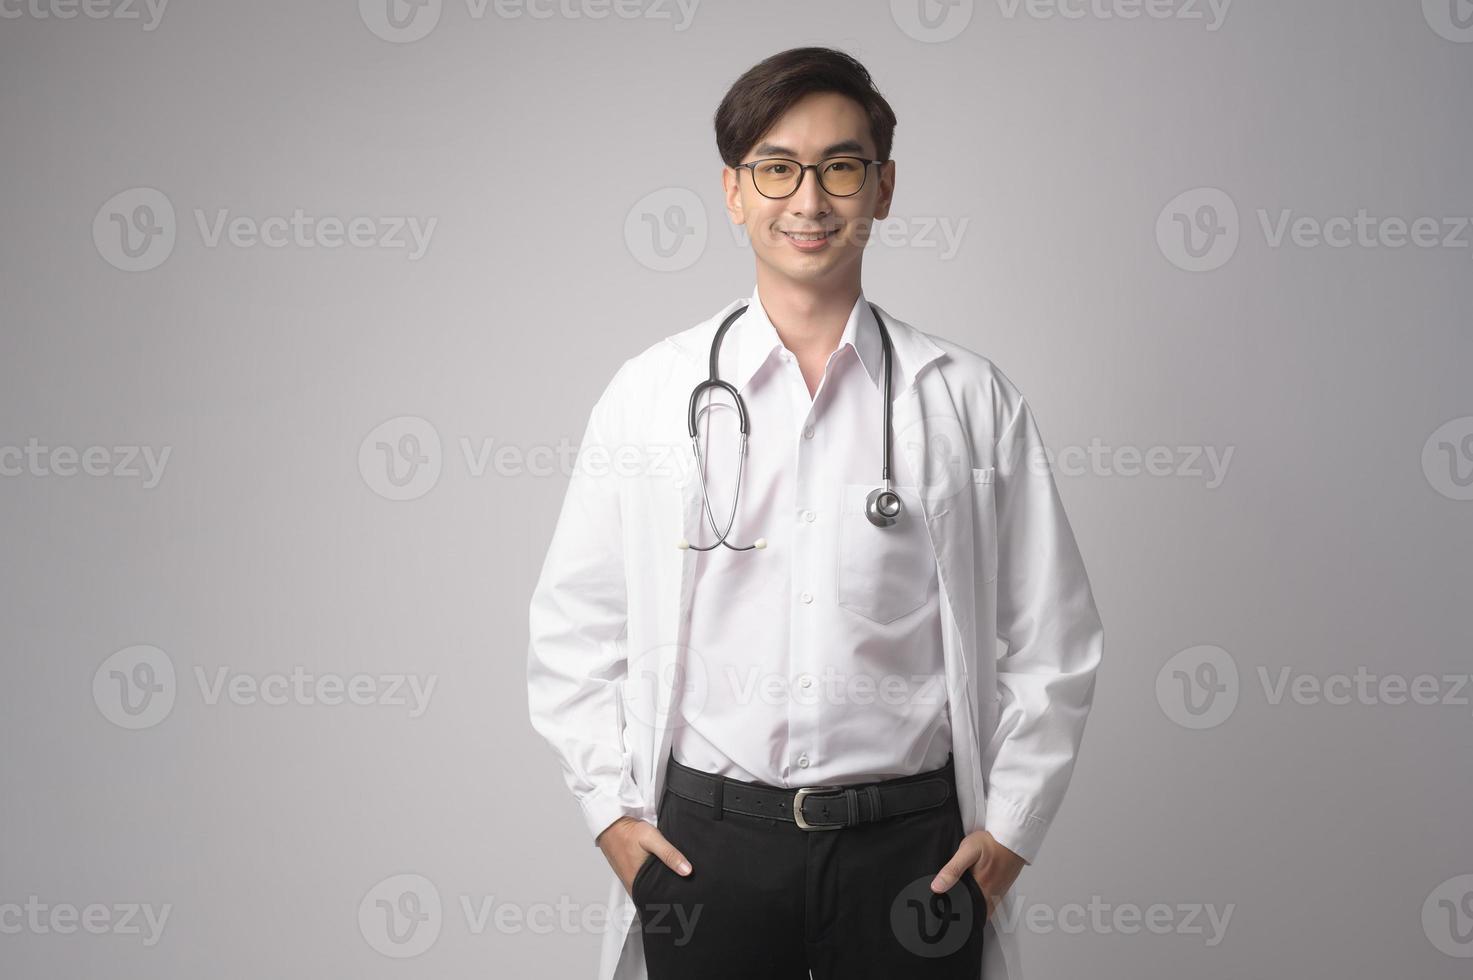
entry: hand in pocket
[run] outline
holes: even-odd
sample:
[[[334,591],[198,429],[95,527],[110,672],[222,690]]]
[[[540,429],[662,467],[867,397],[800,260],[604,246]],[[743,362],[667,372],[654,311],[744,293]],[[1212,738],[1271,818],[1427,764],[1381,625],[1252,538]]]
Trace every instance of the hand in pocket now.
[[[632,895],[633,881],[648,861],[659,859],[678,874],[687,875],[691,872],[691,865],[682,853],[652,824],[644,820],[626,816],[614,822],[599,835],[596,842],[627,892]]]
[[[931,887],[934,892],[946,892],[964,875],[972,878],[986,904],[986,918],[990,919],[997,904],[1012,886],[1026,864],[1021,857],[1000,843],[985,830],[979,830],[965,836],[958,846],[955,854],[943,867],[932,882]]]

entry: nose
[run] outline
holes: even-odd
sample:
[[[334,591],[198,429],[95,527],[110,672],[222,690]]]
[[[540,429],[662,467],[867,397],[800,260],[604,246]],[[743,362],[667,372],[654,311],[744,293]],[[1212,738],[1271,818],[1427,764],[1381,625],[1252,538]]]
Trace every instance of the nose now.
[[[822,186],[816,168],[804,171],[799,187],[788,200],[789,209],[793,215],[801,217],[821,218],[831,212],[831,201]]]

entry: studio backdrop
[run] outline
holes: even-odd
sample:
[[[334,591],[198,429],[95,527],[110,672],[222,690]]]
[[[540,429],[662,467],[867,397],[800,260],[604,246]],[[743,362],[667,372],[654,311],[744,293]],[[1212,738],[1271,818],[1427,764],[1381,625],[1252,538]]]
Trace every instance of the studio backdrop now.
[[[1473,9],[1466,0],[814,0],[337,0],[321,3],[130,0],[0,0],[0,289],[0,630],[0,974],[17,978],[593,978],[605,930],[608,869],[527,710],[528,605],[592,404],[623,361],[753,291],[753,250],[724,210],[711,115],[730,82],[759,59],[794,45],[832,45],[860,58],[897,112],[895,205],[866,252],[865,295],[901,320],[988,357],[1028,395],[1108,635],[1093,707],[1069,795],[1008,917],[1030,978],[1467,977],[1473,959],[1473,619],[1469,613],[1473,543]]]

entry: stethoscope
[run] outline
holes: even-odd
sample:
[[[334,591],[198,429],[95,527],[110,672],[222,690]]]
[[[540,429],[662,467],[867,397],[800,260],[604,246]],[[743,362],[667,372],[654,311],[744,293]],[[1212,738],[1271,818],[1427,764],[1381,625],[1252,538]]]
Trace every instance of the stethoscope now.
[[[759,537],[749,546],[735,546],[725,541],[734,521],[741,485],[749,432],[748,418],[744,401],[735,386],[719,378],[719,350],[728,328],[748,307],[744,304],[728,315],[714,334],[710,355],[710,377],[696,385],[689,398],[688,429],[695,455],[703,500],[703,512],[719,540],[708,546],[697,546],[682,538],[676,547],[707,552],[723,545],[735,551],[766,548],[766,539]],[[738,471],[731,509],[724,531],[717,529],[704,478],[705,467],[697,433],[697,403],[701,394],[711,388],[721,388],[728,392],[735,402],[738,413],[740,434]],[[889,334],[877,309],[871,302],[870,307],[878,326],[883,348],[883,437],[882,486],[871,491],[867,498],[865,512],[869,522],[878,527],[890,527],[896,523],[902,511],[901,499],[891,486],[891,373],[892,349]]]

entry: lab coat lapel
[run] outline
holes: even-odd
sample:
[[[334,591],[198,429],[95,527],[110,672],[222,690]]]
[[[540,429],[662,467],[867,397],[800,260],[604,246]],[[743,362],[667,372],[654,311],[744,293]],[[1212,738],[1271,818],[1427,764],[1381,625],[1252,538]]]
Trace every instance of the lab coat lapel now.
[[[675,543],[698,526],[703,516],[700,481],[695,476],[694,453],[687,441],[684,446],[681,466],[675,489],[679,508],[661,508],[679,520],[666,528],[669,545],[657,550],[657,559],[664,567],[659,570],[658,581],[676,584],[675,594],[659,604],[658,645],[651,663],[656,671],[658,689],[652,738],[652,750],[645,774],[645,784],[652,788],[645,802],[646,818],[654,822],[663,789],[665,761],[669,753],[672,733],[671,716],[678,699],[685,689],[689,670],[683,630],[692,595],[696,551],[674,547]]]
[[[973,538],[972,534],[971,453],[944,378],[938,371],[924,372],[895,402],[892,421],[895,433],[895,450],[905,458],[914,477],[942,585],[944,614],[951,617],[960,635],[960,654],[955,665],[958,678],[968,677],[967,662],[975,645],[975,634]]]

